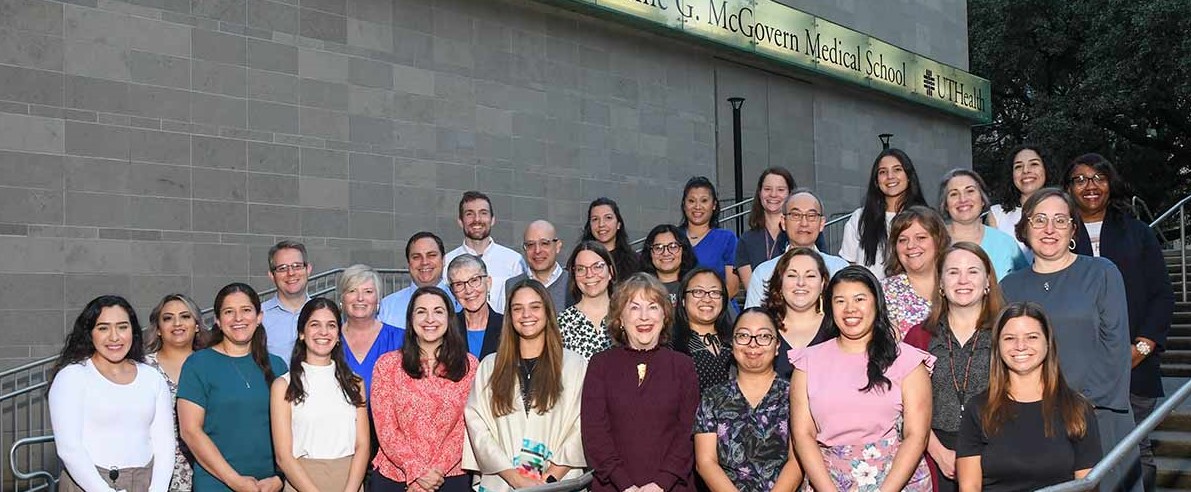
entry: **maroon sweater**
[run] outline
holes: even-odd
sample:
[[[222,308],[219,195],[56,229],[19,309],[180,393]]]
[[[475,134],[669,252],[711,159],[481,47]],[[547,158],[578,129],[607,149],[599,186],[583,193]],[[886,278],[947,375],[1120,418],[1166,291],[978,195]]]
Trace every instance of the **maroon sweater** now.
[[[697,375],[691,358],[667,348],[641,352],[622,347],[615,347],[591,357],[582,394],[581,423],[584,448],[588,464],[594,468],[595,478],[590,489],[594,492],[620,492],[632,486],[643,486],[653,481],[665,491],[694,491],[693,469],[694,453],[692,436],[695,414],[700,398]],[[643,383],[638,385],[638,363],[646,363],[646,375]]]

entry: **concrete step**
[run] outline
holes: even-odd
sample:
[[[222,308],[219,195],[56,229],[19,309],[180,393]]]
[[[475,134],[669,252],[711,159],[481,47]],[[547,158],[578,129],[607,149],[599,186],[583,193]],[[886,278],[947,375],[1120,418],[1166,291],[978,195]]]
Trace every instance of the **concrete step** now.
[[[1156,457],[1155,461],[1158,469],[1156,483],[1158,487],[1174,489],[1191,490],[1191,460],[1178,458]]]
[[[1191,364],[1167,363],[1163,363],[1161,367],[1161,373],[1162,377],[1191,377]]]
[[[1191,364],[1191,350],[1169,350],[1169,349],[1161,354],[1161,361],[1163,365],[1168,364]]]
[[[1191,412],[1181,411],[1175,411],[1159,424],[1156,431],[1183,432],[1181,433],[1191,432]]]
[[[1168,337],[1166,346],[1168,351],[1171,350],[1191,350],[1191,335],[1183,336],[1172,336],[1174,335]]]
[[[1191,457],[1191,432],[1185,431],[1158,430],[1150,434],[1155,456],[1159,456],[1175,458],[1182,458]]]

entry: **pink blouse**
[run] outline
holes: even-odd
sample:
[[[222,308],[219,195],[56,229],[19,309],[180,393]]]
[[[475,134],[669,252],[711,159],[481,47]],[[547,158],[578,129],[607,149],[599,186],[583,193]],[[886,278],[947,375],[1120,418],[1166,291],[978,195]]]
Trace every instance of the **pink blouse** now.
[[[817,440],[821,446],[860,445],[891,438],[898,438],[897,429],[903,409],[901,387],[902,380],[921,364],[925,364],[929,373],[936,358],[927,352],[903,343],[898,344],[899,355],[884,375],[893,383],[889,390],[879,387],[868,392],[860,391],[867,383],[867,353],[844,353],[833,339],[805,349],[791,349],[789,356],[795,369],[806,373],[808,397],[812,416],[818,428]]]
[[[461,468],[465,431],[464,411],[478,364],[474,356],[467,354],[468,371],[458,383],[437,375],[415,379],[410,377],[402,367],[402,351],[398,350],[383,355],[375,365],[373,376],[370,402],[380,448],[372,463],[383,476],[398,482],[412,482],[432,468],[442,471],[445,477],[464,474]]]
[[[907,275],[905,273],[885,278],[882,282],[883,293],[886,300],[890,320],[898,331],[900,337],[904,337],[912,327],[921,323],[928,318],[931,310],[930,300],[919,296],[910,283]]]

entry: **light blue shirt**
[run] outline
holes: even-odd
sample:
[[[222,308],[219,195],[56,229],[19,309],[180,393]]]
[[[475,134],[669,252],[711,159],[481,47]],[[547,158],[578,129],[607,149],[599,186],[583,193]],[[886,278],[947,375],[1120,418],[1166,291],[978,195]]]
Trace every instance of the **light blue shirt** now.
[[[293,349],[297,336],[297,320],[301,309],[292,312],[287,310],[279,301],[279,297],[275,296],[262,303],[263,321],[267,336],[267,348],[268,352],[279,357],[288,364],[291,358]],[[309,295],[305,301],[309,301]]]
[[[1022,252],[1014,238],[997,229],[986,225],[984,229],[984,233],[980,246],[990,258],[995,272],[998,282],[1011,272],[1025,269],[1030,267],[1030,262]]]
[[[377,316],[382,322],[403,329],[407,328],[407,312],[412,295],[419,288],[415,283],[410,285],[383,298],[380,304]],[[445,281],[441,281],[437,286],[445,292],[452,301],[454,312],[458,312],[461,308]]]
[[[781,256],[781,255],[760,264],[752,273],[747,289],[745,308],[760,306],[765,299],[768,283]],[[815,248],[823,259],[831,276],[849,265],[849,262],[840,257],[823,253]]]

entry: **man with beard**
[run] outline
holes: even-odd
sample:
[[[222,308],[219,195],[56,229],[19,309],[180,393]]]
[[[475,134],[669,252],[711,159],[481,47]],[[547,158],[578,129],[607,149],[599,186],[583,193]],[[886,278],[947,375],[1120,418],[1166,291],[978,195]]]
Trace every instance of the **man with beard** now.
[[[521,256],[511,249],[497,244],[490,234],[492,225],[496,222],[489,197],[478,191],[466,191],[459,202],[458,223],[464,234],[464,244],[446,254],[445,262],[449,264],[454,258],[463,254],[470,254],[481,258],[487,267],[493,286],[488,295],[490,305],[493,311],[503,314],[505,306],[504,289],[507,280],[522,273]]]
[[[415,234],[408,240],[405,251],[412,284],[387,296],[381,301],[377,317],[384,323],[401,328],[407,328],[407,311],[411,296],[421,286],[437,286],[455,301],[452,292],[443,278],[444,268],[444,246],[442,240],[431,232],[422,231]],[[456,300],[453,309],[457,311],[461,308]]]

